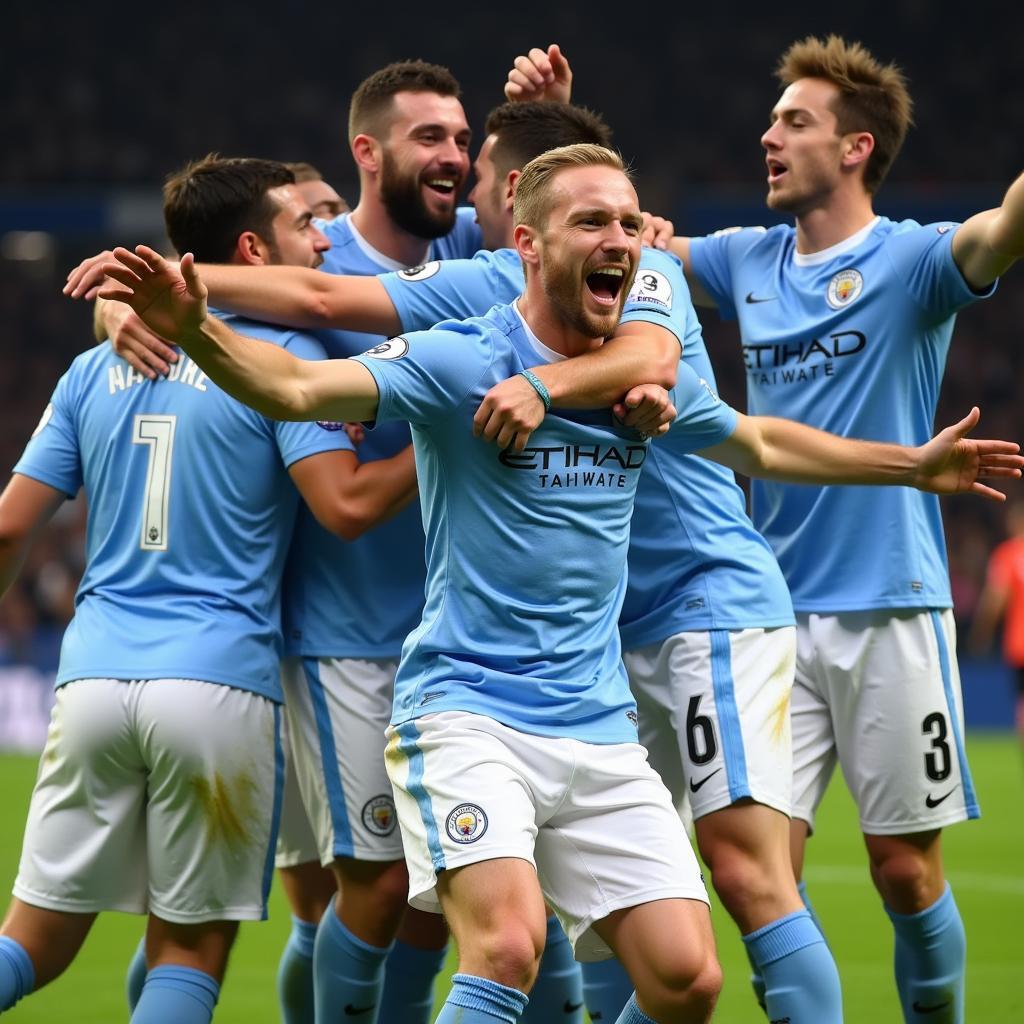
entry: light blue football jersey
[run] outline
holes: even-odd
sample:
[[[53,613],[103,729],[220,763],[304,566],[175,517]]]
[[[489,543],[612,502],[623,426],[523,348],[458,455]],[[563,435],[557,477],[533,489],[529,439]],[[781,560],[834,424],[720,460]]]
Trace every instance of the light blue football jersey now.
[[[107,343],[79,355],[58,383],[40,425],[14,470],[73,496],[84,486],[89,508],[86,569],[77,594],[75,614],[64,636],[57,685],[80,678],[188,678],[229,685],[282,701],[278,663],[281,652],[279,603],[281,577],[299,499],[286,467],[311,455],[352,447],[346,435],[313,424],[271,421],[226,395],[184,354],[166,379],[148,380],[117,356]],[[323,359],[322,347],[310,337],[234,317],[224,317],[238,332],[275,342],[302,358]]]
[[[304,505],[300,507],[293,544],[286,568],[283,613],[287,653],[313,657],[398,657],[406,635],[420,622],[424,592],[423,528],[418,505],[414,502],[390,519],[353,541],[344,541],[322,528]],[[368,276],[394,269],[399,265],[373,249],[356,233],[347,213],[328,222],[317,224],[332,243],[320,268],[331,273]],[[430,257],[455,258],[472,255],[482,241],[472,208],[460,208],[452,233],[431,243]],[[408,425],[394,422],[369,433],[357,450],[361,462],[394,456],[411,442]],[[315,334],[331,359],[356,355],[385,340],[382,336],[332,329]]]
[[[621,641],[625,650],[657,642],[684,630],[767,628],[794,624],[793,606],[777,563],[764,539],[754,529],[745,511],[745,499],[730,469],[686,453],[678,434],[672,433],[655,441],[641,473],[629,549],[629,580],[620,620]],[[414,272],[389,273],[379,277],[393,302],[405,331],[423,329],[447,317],[461,318],[477,315],[494,302],[508,302],[522,291],[524,283],[521,261],[514,249],[477,253],[473,259],[432,263]],[[624,307],[622,322],[646,320],[672,331],[681,342],[684,362],[716,390],[715,379],[679,261],[671,254],[644,247],[634,284]]]
[[[954,263],[950,246],[957,224],[920,224],[877,218],[854,236],[822,253],[796,254],[794,227],[750,228],[692,240],[691,271],[717,303],[723,316],[739,320],[746,369],[749,413],[788,417],[843,436],[918,445],[929,439],[956,311],[977,299]],[[776,552],[798,612],[829,612],[907,607],[947,607],[952,604],[938,497],[903,487],[812,487],[753,481],[752,504],[754,522]]]
[[[380,390],[378,420],[405,419],[412,424],[427,541],[427,596],[422,622],[406,641],[396,681],[394,724],[446,709],[481,713],[527,733],[573,737],[599,743],[636,741],[635,708],[622,666],[616,624],[625,585],[625,564],[633,499],[649,444],[633,431],[614,424],[610,410],[551,411],[522,452],[504,451],[472,435],[472,417],[485,392],[495,384],[544,359],[544,348],[530,334],[514,306],[497,306],[483,318],[442,324],[433,330],[401,336],[357,358],[372,372]],[[732,434],[737,416],[683,366],[674,401],[681,413],[677,427],[691,451],[715,444]]]

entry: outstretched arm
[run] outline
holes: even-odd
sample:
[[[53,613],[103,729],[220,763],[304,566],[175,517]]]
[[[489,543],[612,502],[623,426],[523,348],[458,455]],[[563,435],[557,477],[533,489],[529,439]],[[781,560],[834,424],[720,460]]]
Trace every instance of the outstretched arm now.
[[[4,594],[14,581],[22,563],[36,535],[66,498],[65,494],[39,481],[16,472],[0,496],[0,595]]]
[[[124,302],[131,306],[151,330],[178,343],[220,387],[239,400],[272,418],[287,420],[331,419],[341,421],[374,419],[379,393],[371,373],[359,363],[349,360],[310,361],[298,359],[274,344],[241,337],[218,319],[207,315],[207,293],[190,253],[182,257],[180,269],[146,246],[138,246],[135,254],[120,248],[113,251],[117,261],[104,265],[104,273],[112,280],[99,291],[102,298]]]
[[[735,433],[727,440],[699,453],[748,476],[805,484],[903,485],[938,494],[975,493],[1002,502],[1006,495],[978,481],[983,478],[1020,478],[1024,460],[1014,442],[969,439],[965,437],[981,418],[977,406],[964,419],[940,432],[927,444],[917,447],[842,438],[793,421],[768,417],[739,416]]]
[[[984,290],[1024,254],[1024,174],[1011,184],[1000,207],[979,213],[965,221],[955,232],[952,242],[952,253],[955,261],[968,284],[975,292]]]
[[[572,71],[558,44],[552,44],[545,50],[536,47],[531,49],[528,54],[515,57],[513,68],[509,71],[504,91],[508,102],[520,102],[548,100],[569,103],[571,98]]]

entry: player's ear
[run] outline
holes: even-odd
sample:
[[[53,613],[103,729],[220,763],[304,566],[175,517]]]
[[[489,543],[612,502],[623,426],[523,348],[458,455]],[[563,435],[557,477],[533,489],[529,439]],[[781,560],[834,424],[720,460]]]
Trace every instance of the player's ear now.
[[[514,244],[524,264],[534,266],[539,265],[539,255],[537,243],[537,232],[531,226],[524,224],[515,225],[513,236]]]
[[[353,138],[351,145],[351,149],[354,160],[360,169],[376,174],[380,168],[380,162],[381,146],[375,138],[365,133],[360,133]]]
[[[521,171],[517,169],[513,169],[508,172],[506,180],[505,205],[507,210],[511,211],[515,193],[516,186],[521,175]]]
[[[236,243],[236,254],[240,262],[247,265],[262,265],[270,262],[269,258],[270,252],[269,247],[263,239],[257,233],[250,231],[241,233]]]
[[[842,157],[842,164],[844,168],[852,169],[860,166],[864,166],[874,150],[875,142],[873,135],[868,132],[847,133],[843,140]]]

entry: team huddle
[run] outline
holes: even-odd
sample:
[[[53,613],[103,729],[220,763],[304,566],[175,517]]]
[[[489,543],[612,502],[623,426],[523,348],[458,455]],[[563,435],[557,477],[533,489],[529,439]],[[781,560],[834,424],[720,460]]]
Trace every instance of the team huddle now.
[[[932,436],[934,411],[957,311],[985,295],[1024,251],[1024,176],[997,207],[959,223],[890,222],[871,205],[911,122],[903,75],[836,36],[795,42],[778,64],[782,90],[764,135],[769,207],[794,216],[793,226],[733,229],[693,239],[645,212],[602,118],[571,103],[571,69],[557,46],[518,57],[474,159],[471,206],[457,206],[471,166],[471,135],[452,74],[420,60],[393,64],[366,78],[351,100],[348,135],[361,189],[352,212],[318,176],[270,160],[207,156],[169,177],[163,195],[173,263],[145,245],[101,254],[70,273],[66,294],[96,299],[97,341],[62,377],[0,500],[0,567],[6,588],[38,528],[80,488],[88,496],[87,564],[63,646],[50,731],[31,802],[13,900],[0,932],[0,1013],[60,975],[102,910],[148,915],[127,983],[133,1024],[208,1024],[240,921],[264,919],[275,861],[294,916],[277,983],[284,1024],[492,1024],[497,1021],[689,1024],[711,1020],[722,983],[707,892],[685,819],[722,907],[741,932],[766,1021],[835,1024],[843,1019],[840,973],[801,881],[806,841],[837,761],[857,804],[873,880],[894,928],[896,984],[905,1022],[963,1022],[965,931],[942,866],[941,829],[980,814],[967,760],[939,494],[1003,495],[982,481],[1012,482],[1024,465],[1016,443],[970,439],[979,410]],[[738,319],[747,373],[747,416],[720,400],[695,305]],[[433,987],[452,935],[460,962],[440,1015],[433,1019]],[[734,472],[753,477],[750,516]]]

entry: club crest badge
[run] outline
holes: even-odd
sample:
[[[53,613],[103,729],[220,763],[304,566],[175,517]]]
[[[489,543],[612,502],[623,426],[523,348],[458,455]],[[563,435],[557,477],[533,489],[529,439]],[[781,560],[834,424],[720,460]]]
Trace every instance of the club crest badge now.
[[[473,803],[464,803],[452,810],[446,820],[446,830],[450,838],[455,842],[461,844],[468,844],[479,840],[486,832],[488,825],[488,818],[483,809]]]
[[[427,263],[399,271],[397,276],[403,280],[412,282],[426,280],[438,273],[441,265],[439,261],[435,260]]]
[[[864,282],[861,274],[857,269],[849,268],[841,271],[834,275],[828,285],[826,292],[826,299],[830,307],[834,309],[840,309],[848,306],[859,297],[863,290]]]
[[[394,802],[390,796],[382,794],[371,799],[364,805],[361,816],[364,827],[373,835],[384,837],[394,832],[397,823],[397,819]]]

